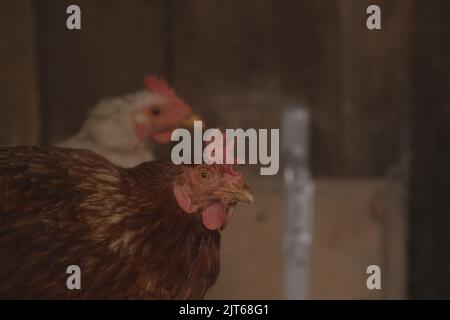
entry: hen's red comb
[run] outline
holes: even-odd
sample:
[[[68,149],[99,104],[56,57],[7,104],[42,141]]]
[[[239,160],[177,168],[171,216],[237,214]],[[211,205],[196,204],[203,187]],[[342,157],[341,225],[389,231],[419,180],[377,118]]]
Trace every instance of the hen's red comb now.
[[[147,89],[157,94],[159,94],[167,98],[170,103],[178,108],[183,111],[191,112],[192,111],[189,105],[185,103],[182,99],[178,97],[174,90],[169,86],[167,82],[160,78],[154,75],[150,75],[145,78],[144,82]]]

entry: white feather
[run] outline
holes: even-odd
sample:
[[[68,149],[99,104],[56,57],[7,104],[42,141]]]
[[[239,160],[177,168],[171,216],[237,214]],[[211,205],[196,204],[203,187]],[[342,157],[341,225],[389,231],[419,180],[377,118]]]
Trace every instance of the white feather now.
[[[59,144],[59,146],[79,149],[87,149],[103,156],[115,164],[125,167],[133,167],[143,162],[153,160],[154,158],[153,154],[146,144],[138,139],[133,129],[132,118],[133,111],[143,106],[159,103],[164,98],[145,90],[123,97],[118,97],[106,98],[102,100],[92,109],[79,132],[65,141]]]

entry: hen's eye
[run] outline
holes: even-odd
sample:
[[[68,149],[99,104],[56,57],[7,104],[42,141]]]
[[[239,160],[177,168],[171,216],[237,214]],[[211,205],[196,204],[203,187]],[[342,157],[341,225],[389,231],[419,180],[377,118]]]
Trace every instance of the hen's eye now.
[[[209,179],[210,175],[208,171],[204,170],[203,169],[200,173],[200,177],[203,179]]]
[[[159,108],[152,108],[151,110],[151,114],[155,116],[156,116],[160,115],[161,111]]]

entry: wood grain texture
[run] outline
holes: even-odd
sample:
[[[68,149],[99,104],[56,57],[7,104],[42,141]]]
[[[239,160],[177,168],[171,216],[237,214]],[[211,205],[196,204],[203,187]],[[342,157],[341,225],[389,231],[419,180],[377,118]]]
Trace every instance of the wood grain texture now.
[[[437,0],[416,8],[415,15],[417,26],[414,37],[414,54],[413,67],[414,95],[413,114],[411,178],[409,188],[410,196],[409,201],[408,284],[410,297],[417,299],[448,299],[450,295],[450,235],[449,231],[450,219],[450,199],[449,194],[450,164],[450,65],[448,57],[450,56],[450,30],[448,20],[450,2]]]
[[[0,129],[0,144],[35,144],[40,142],[40,115],[38,101],[36,52],[35,47],[36,41],[35,36],[33,8],[31,0],[22,1],[1,1],[0,6]]]
[[[314,172],[321,176],[365,176],[382,174],[399,158],[400,132],[405,120],[405,110],[408,106],[411,12],[411,1],[333,1],[329,0],[309,1],[228,1],[220,3],[202,0],[176,1],[174,16],[175,80],[181,94],[203,112],[213,126],[278,128],[280,108],[288,104],[301,104],[308,107],[312,115],[312,163]],[[366,7],[374,2],[382,7],[382,31],[369,31],[366,27]]]
[[[411,36],[416,16],[412,11],[414,0],[381,1],[321,0],[299,1],[238,0],[222,1],[196,0],[172,0],[173,45],[165,46],[162,0],[83,0],[77,1],[82,10],[82,31],[68,31],[65,26],[65,8],[73,2],[62,0],[34,0],[36,11],[33,15],[33,0],[21,1],[1,1],[0,6],[0,143],[39,143],[39,126],[42,125],[45,144],[57,142],[76,132],[89,109],[103,96],[126,94],[140,87],[143,76],[151,72],[164,75],[168,47],[173,49],[173,79],[176,90],[210,125],[225,128],[278,128],[280,107],[292,103],[307,105],[312,116],[312,165],[315,175],[321,177],[354,176],[380,176],[399,158],[402,126],[407,122],[411,100]],[[281,185],[255,179],[255,187],[260,197],[270,199],[234,219],[224,238],[224,270],[209,297],[280,297],[282,217]],[[414,74],[416,97],[421,108],[414,117],[418,132],[428,132],[445,112],[437,97],[443,98],[448,90],[443,85],[428,91],[435,80],[434,75],[443,73],[441,56],[429,62],[427,54],[439,51],[445,41],[441,28],[446,22],[442,18],[416,36],[414,50],[419,51],[413,66],[421,70]],[[371,238],[355,248],[348,237],[337,250],[349,260],[360,261],[350,254],[367,249],[366,261],[380,258],[378,243]],[[382,31],[368,31],[365,26],[367,4],[379,4],[382,9]],[[420,137],[416,149],[421,165],[429,165],[433,136]],[[363,297],[360,284],[347,286],[338,281],[341,288],[329,291],[329,297]],[[428,207],[424,207],[415,214],[417,226],[427,226],[427,237],[432,235],[433,228],[443,217],[425,222]],[[430,269],[434,260],[418,258],[439,256],[433,242],[432,250],[421,246],[416,258],[422,261],[421,271]],[[439,11],[445,12],[443,1],[439,6],[420,13],[418,30]],[[329,190],[329,196],[318,199],[320,207],[331,206],[342,185],[338,184]],[[429,98],[430,91],[432,105],[443,110],[424,122],[420,118],[427,117]],[[320,228],[338,230],[347,226],[325,221]],[[325,285],[313,288],[313,297],[325,297],[321,293],[330,288]],[[323,257],[315,256],[316,260],[329,262],[333,254],[323,248]],[[258,282],[268,275],[272,276],[259,287],[241,284]],[[34,59],[39,62],[39,99],[38,94]],[[327,272],[320,263],[314,280]],[[38,99],[43,109],[42,124],[37,107]],[[378,237],[379,230],[370,229],[368,235]],[[372,222],[363,220],[366,227],[373,228]],[[348,187],[349,192],[359,192],[357,187]],[[33,30],[35,14],[38,29]],[[255,237],[248,240],[248,229]],[[367,191],[364,185],[361,190],[366,198]],[[364,207],[356,198],[355,206]],[[429,281],[425,274],[419,281]],[[428,187],[425,183],[418,194]],[[349,273],[341,279],[350,279]]]
[[[82,0],[77,2],[81,9],[82,30],[69,31],[66,27],[66,8],[72,1],[45,0],[37,2],[37,18],[39,33],[40,86],[44,116],[44,139],[46,144],[58,142],[77,132],[89,109],[102,98],[107,96],[127,94],[143,87],[143,77],[151,72],[164,76],[164,60],[161,0],[134,0],[92,1]]]
[[[320,179],[314,181],[315,189],[311,287],[309,299],[360,299],[401,298],[403,291],[392,294],[392,285],[397,285],[398,281],[395,277],[403,277],[403,273],[397,274],[398,270],[389,268],[384,256],[384,223],[372,209],[373,201],[378,200],[375,196],[380,187],[387,183],[382,179]],[[223,234],[221,245],[222,262],[220,275],[217,282],[206,295],[206,299],[282,299],[283,241],[283,196],[279,192],[283,182],[276,179],[265,180],[264,184],[257,182],[260,178],[245,172],[249,185],[254,186],[255,203],[251,206],[239,206],[239,211]],[[368,290],[366,286],[366,268],[373,264],[380,265],[382,272],[382,290]],[[381,214],[397,215],[402,212],[393,212],[394,208]]]

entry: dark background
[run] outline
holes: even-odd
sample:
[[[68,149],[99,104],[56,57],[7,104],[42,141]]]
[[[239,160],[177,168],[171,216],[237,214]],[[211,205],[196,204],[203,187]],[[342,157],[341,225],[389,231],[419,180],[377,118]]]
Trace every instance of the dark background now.
[[[450,34],[448,17],[450,2],[442,0],[421,1],[407,0],[298,0],[226,0],[88,0],[76,1],[54,0],[1,0],[0,5],[0,144],[52,144],[67,138],[78,130],[89,109],[104,96],[127,94],[141,87],[145,74],[154,73],[169,79],[179,94],[211,125],[226,128],[278,128],[282,106],[293,104],[307,107],[312,117],[311,165],[314,176],[318,181],[318,236],[329,237],[319,223],[335,223],[328,219],[320,220],[320,210],[342,210],[332,199],[342,199],[341,192],[351,201],[364,198],[355,179],[370,185],[368,193],[377,193],[381,180],[383,199],[367,196],[368,207],[374,200],[376,208],[390,192],[386,184],[399,183],[399,200],[406,193],[405,203],[400,206],[401,218],[372,218],[379,234],[379,243],[367,247],[395,264],[396,272],[390,272],[388,283],[400,283],[400,290],[382,297],[450,298],[450,125]],[[65,9],[70,4],[80,5],[82,13],[82,30],[67,31]],[[382,30],[372,31],[366,28],[366,7],[371,4],[380,5],[382,13]],[[345,287],[331,297],[362,297]],[[338,236],[363,242],[359,237],[336,228]],[[354,252],[343,244],[344,259],[354,259]],[[313,297],[329,297],[319,293],[330,289],[317,285]],[[281,183],[268,181],[260,185],[273,184],[279,195]],[[324,275],[313,270],[313,282]],[[280,288],[271,289],[277,298]],[[359,214],[359,206],[349,208]],[[255,213],[255,220],[261,219],[261,214]],[[280,233],[275,233],[275,238],[280,242]]]

